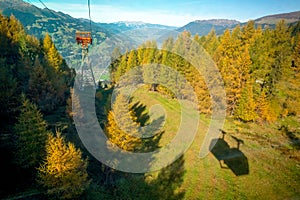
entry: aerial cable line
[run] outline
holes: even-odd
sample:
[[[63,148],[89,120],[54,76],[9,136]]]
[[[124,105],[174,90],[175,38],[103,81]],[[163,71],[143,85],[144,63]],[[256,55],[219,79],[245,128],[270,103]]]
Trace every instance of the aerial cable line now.
[[[90,26],[90,31],[92,34],[92,24],[91,15],[90,4],[90,0],[88,0],[88,6],[89,12]]]
[[[41,1],[43,0],[39,0],[40,3],[46,8],[50,11],[50,9]]]

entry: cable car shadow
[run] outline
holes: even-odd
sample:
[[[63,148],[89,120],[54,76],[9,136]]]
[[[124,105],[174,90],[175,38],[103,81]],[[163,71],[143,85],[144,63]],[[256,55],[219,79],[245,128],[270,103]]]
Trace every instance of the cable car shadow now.
[[[211,152],[214,156],[219,162],[221,168],[228,168],[237,176],[245,175],[249,174],[249,167],[248,160],[244,153],[240,151],[239,147],[242,142],[243,145],[243,141],[233,136],[231,136],[237,143],[237,147],[231,148],[224,138],[225,138],[226,131],[221,130],[223,137],[218,139],[213,139],[210,145]]]

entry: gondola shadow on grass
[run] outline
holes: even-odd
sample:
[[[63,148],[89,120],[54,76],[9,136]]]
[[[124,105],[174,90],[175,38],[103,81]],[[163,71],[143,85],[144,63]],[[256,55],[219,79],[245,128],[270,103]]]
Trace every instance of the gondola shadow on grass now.
[[[237,176],[245,175],[249,174],[249,165],[248,160],[244,153],[239,149],[240,145],[244,143],[243,140],[241,140],[233,136],[231,136],[237,143],[237,147],[230,147],[228,143],[225,140],[225,136],[226,132],[222,130],[220,130],[222,133],[222,138],[214,139],[211,142],[210,147],[210,151],[219,162],[220,166],[224,169],[228,168],[229,169]]]

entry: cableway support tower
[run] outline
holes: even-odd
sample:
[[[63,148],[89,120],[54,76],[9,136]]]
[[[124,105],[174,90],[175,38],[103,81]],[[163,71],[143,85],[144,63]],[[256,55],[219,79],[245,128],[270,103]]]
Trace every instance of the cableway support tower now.
[[[79,77],[80,85],[80,89],[83,90],[85,86],[92,86],[95,88],[97,87],[92,67],[91,66],[88,55],[88,48],[92,43],[92,41],[91,32],[81,32],[77,31],[76,34],[76,40],[77,44],[81,44],[82,48],[82,59],[80,69],[80,79]]]

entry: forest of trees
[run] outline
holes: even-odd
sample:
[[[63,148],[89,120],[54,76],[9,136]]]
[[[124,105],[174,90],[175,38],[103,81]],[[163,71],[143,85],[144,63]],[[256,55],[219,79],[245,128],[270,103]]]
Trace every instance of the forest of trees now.
[[[174,191],[180,186],[184,172],[184,160],[181,156],[176,162],[160,171],[156,178],[146,182],[146,174],[133,175],[116,171],[102,164],[90,155],[80,142],[72,120],[71,101],[75,71],[69,68],[48,35],[43,39],[39,40],[25,32],[21,24],[14,16],[6,17],[0,15],[0,128],[0,147],[2,168],[0,198],[28,190],[32,190],[36,198],[72,199],[81,198],[91,199],[93,195],[105,199],[183,199],[183,193]],[[233,30],[227,30],[218,37],[213,29],[207,36],[194,35],[193,39],[206,50],[216,63],[224,81],[228,116],[246,123],[251,122],[259,124],[270,123],[290,115],[300,116],[300,36],[298,26],[289,26],[281,20],[274,29],[264,29],[255,25],[254,21],[250,21],[244,26],[237,25]],[[192,37],[189,32],[183,32],[176,38],[168,38],[162,46],[170,51],[159,49],[154,41],[148,41],[137,49],[115,57],[110,69],[112,83],[117,83],[122,75],[135,66],[156,63],[169,66],[182,74],[195,90],[199,103],[198,107],[201,112],[208,115],[211,113],[211,102],[208,90],[203,78],[191,64],[178,55],[170,53],[173,49],[184,50],[183,54],[193,54],[194,48],[189,48],[189,41]],[[141,110],[146,109],[141,105],[130,105],[129,110],[124,96],[118,95],[111,111],[109,107],[111,89],[103,90],[99,89],[96,94],[97,113],[109,139],[118,146],[127,151],[147,151],[158,147],[159,134],[147,140],[142,140],[126,133],[116,124],[114,116],[120,115],[119,118],[127,128],[136,131],[134,127],[145,124],[149,116],[141,116]],[[181,99],[190,99],[189,94],[185,92],[186,88],[177,81],[173,74],[169,74],[169,79],[163,80],[182,93]],[[148,89],[162,94],[172,99],[175,94],[164,86],[152,84]],[[137,71],[136,78],[145,79],[154,74]],[[167,70],[159,73],[169,73]],[[4,174],[10,174],[9,178]]]
[[[237,119],[246,122],[274,122],[276,119],[290,115],[300,115],[299,88],[299,59],[300,37],[295,26],[289,26],[283,21],[278,22],[275,29],[266,28],[264,31],[260,26],[255,25],[254,21],[249,21],[245,26],[241,27],[238,25],[232,30],[227,29],[223,35],[217,36],[213,28],[207,36],[201,36],[195,35],[193,39],[199,43],[209,54],[217,65],[223,79],[226,93],[227,111],[228,115],[233,116]],[[194,68],[190,63],[180,56],[170,53],[184,51],[182,54],[192,54],[196,52],[190,45],[190,38],[192,37],[189,32],[182,32],[177,39],[169,38],[163,44],[160,51],[155,42],[148,41],[137,49],[126,53],[122,56],[116,59],[111,66],[111,77],[113,82],[117,82],[123,74],[136,66],[152,63],[156,63],[169,66],[180,72],[192,85],[197,95],[199,102],[199,108],[202,113],[211,113],[211,102],[207,87],[201,75]],[[174,87],[184,94],[185,88],[181,88],[180,82],[174,80],[178,77],[172,77],[166,75],[170,79],[166,80],[170,84],[173,80]],[[166,88],[158,85],[156,90],[162,93],[166,93],[173,96]],[[147,79],[148,74],[145,71],[140,77]],[[169,73],[167,72],[159,71],[158,73]],[[181,98],[189,98],[185,96]]]
[[[1,161],[3,169],[1,176],[1,196],[8,192],[21,192],[22,188],[31,187],[38,182],[43,192],[49,195],[66,198],[74,198],[79,196],[89,184],[89,180],[87,176],[87,160],[82,157],[81,150],[75,147],[74,144],[65,141],[64,136],[57,130],[55,135],[53,132],[61,127],[55,125],[51,127],[47,123],[57,123],[60,118],[56,118],[54,114],[62,107],[66,107],[67,100],[70,96],[70,90],[75,74],[73,70],[68,67],[56,48],[48,34],[41,42],[34,37],[26,34],[20,22],[13,16],[8,18],[0,15],[0,72],[1,88],[0,93],[1,137]],[[53,119],[46,121],[43,116],[50,116],[53,115]]]

